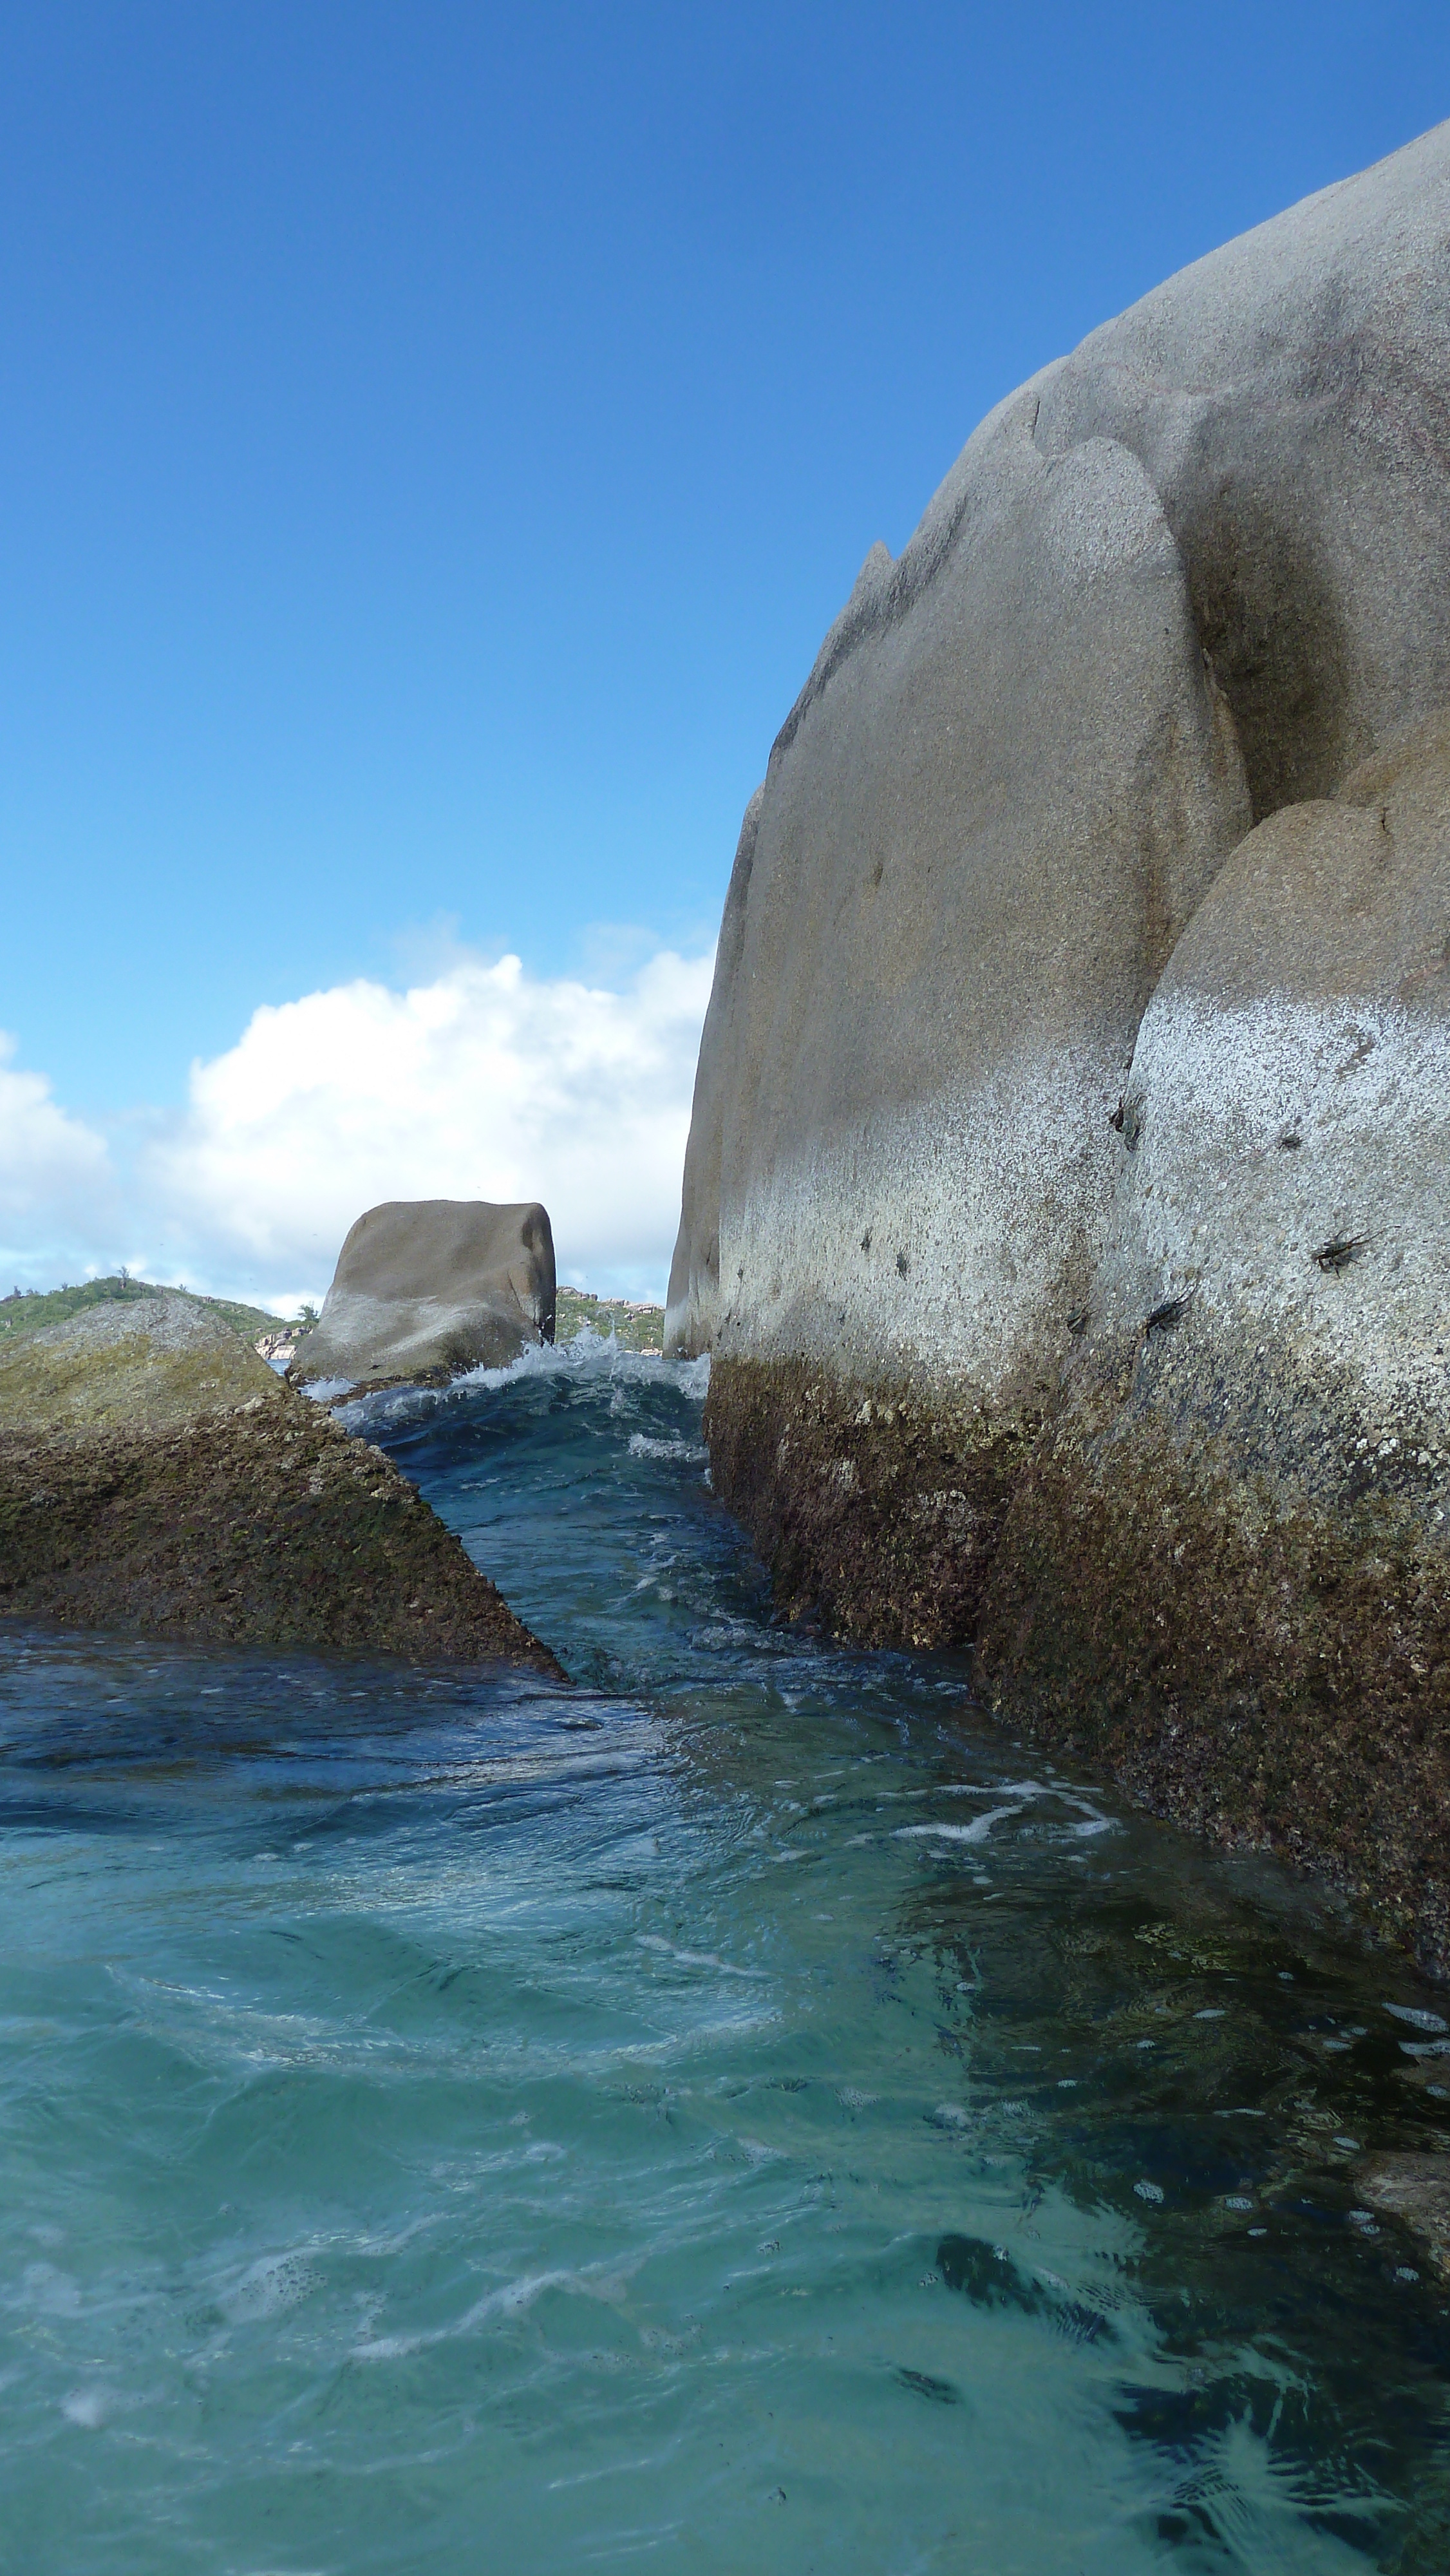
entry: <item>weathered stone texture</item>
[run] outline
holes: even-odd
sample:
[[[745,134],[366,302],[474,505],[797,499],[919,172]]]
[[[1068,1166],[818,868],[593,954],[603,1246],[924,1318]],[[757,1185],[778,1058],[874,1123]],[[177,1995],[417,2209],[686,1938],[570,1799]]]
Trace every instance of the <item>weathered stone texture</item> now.
[[[977,1642],[983,1683],[1013,1716],[1100,1751],[1150,1801],[1224,1836],[1270,1842],[1359,1893],[1432,1964],[1450,1970],[1450,1687],[1446,1635],[1450,1481],[1450,126],[1175,277],[1001,406],[972,437],[898,563],[876,547],[779,738],[740,842],[702,1050],[666,1346],[715,1353],[708,1421],[717,1489],[745,1518],[792,1609],[811,1601],[863,1641]]]
[[[542,1205],[435,1200],[383,1203],[358,1218],[345,1240],[318,1324],[301,1344],[288,1374],[300,1385],[337,1378],[362,1389],[399,1384],[441,1384],[477,1366],[507,1366],[528,1344],[553,1340],[556,1295],[555,1261],[550,1220]]]
[[[965,1364],[994,1401],[1034,1400],[1042,1327],[1091,1270],[1114,1166],[1107,1116],[1122,1087],[1142,1006],[1222,851],[1250,821],[1241,767],[1193,630],[1177,551],[1143,472],[1122,448],[1100,441],[1048,465],[1031,441],[1035,399],[1021,399],[987,426],[949,555],[905,608],[855,644],[781,740],[731,894],[740,916],[722,953],[700,1070],[705,1103],[720,1102],[720,1134],[693,1166],[681,1243],[707,1249],[675,1282],[667,1331],[677,1346],[697,1339],[706,1317],[717,1355],[833,1358],[843,1343],[868,1375]],[[703,1204],[718,1150],[719,1212]]]
[[[1018,1419],[1005,1429],[980,1407],[944,1400],[922,1386],[853,1382],[805,1365],[725,1359],[713,1367],[704,1420],[715,1484],[772,1564],[778,1600],[789,1616],[818,1608],[833,1625],[862,1644],[947,1645],[971,1637],[981,1590],[1036,1425]]]
[[[559,1668],[382,1451],[348,1435],[311,1401],[287,1388],[239,1337],[182,1297],[164,1297],[94,1308],[0,1353],[0,1615],[221,1644],[398,1652],[454,1660],[498,1659],[557,1675]]]
[[[1450,2279],[1450,2157],[1440,2153],[1388,2152],[1366,2159],[1357,2169],[1356,2181],[1359,2194],[1370,2207],[1399,2220],[1421,2239],[1441,2279]]]

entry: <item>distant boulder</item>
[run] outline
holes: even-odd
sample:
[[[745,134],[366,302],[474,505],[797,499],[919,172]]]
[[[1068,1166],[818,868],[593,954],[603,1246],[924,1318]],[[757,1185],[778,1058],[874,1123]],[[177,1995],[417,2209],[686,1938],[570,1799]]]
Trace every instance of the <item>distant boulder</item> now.
[[[541,1204],[432,1200],[383,1203],[360,1216],[345,1240],[319,1322],[301,1345],[288,1373],[299,1385],[339,1378],[355,1385],[438,1384],[474,1367],[507,1365],[528,1345],[553,1342],[555,1310],[555,1262],[550,1218]]]

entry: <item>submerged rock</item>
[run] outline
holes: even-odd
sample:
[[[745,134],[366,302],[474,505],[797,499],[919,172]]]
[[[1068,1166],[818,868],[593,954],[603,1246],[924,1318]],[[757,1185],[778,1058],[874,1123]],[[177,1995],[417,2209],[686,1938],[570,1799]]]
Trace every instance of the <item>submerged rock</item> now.
[[[1450,2157],[1429,2153],[1386,2153],[1368,2160],[1358,2169],[1357,2186],[1369,2207],[1399,2220],[1423,2242],[1438,2273],[1450,2277]]]
[[[666,1347],[715,1353],[706,1422],[717,1486],[772,1561],[781,1597],[868,1641],[973,1642],[998,1706],[1105,1756],[1153,1803],[1230,1839],[1268,1841],[1368,1899],[1430,1966],[1450,1966],[1450,715],[1450,126],[1186,270],[1002,404],[972,437],[898,563],[875,547],[778,740],[740,836],[698,1073]]]
[[[454,1538],[380,1450],[347,1434],[310,1400],[290,1390],[238,1335],[184,1296],[159,1295],[136,1303],[98,1306],[0,1351],[0,1614],[207,1642],[293,1648],[334,1647],[459,1659],[498,1658],[557,1674],[554,1658],[521,1624]]]
[[[318,1324],[300,1346],[289,1373],[298,1384],[337,1379],[359,1386],[443,1383],[472,1367],[508,1365],[529,1344],[554,1340],[555,1264],[550,1219],[541,1204],[434,1201],[381,1203],[358,1219],[345,1240]]]

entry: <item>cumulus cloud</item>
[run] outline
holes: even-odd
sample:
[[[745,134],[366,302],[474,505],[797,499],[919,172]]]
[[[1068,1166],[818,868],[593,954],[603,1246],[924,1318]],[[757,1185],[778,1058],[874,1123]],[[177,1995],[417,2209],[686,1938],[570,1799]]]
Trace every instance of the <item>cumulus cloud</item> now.
[[[389,1197],[543,1198],[553,1217],[560,1275],[606,1287],[661,1293],[675,1231],[695,1060],[712,962],[659,952],[613,990],[575,980],[532,978],[515,955],[491,962],[466,953],[404,992],[364,979],[256,1012],[234,1048],[192,1067],[186,1111],[149,1128],[117,1187],[101,1138],[64,1116],[39,1076],[0,1073],[0,1083],[19,1084],[28,1107],[16,1167],[34,1174],[34,1220],[95,1254],[96,1208],[108,1196],[105,1222],[141,1247],[131,1266],[284,1305],[325,1288],[344,1232],[363,1208]],[[84,1227],[77,1222],[87,1187],[94,1206]]]
[[[27,1285],[37,1264],[52,1270],[59,1263],[81,1271],[114,1214],[114,1187],[105,1138],[57,1105],[44,1075],[15,1068],[17,1040],[0,1030],[0,1265]]]

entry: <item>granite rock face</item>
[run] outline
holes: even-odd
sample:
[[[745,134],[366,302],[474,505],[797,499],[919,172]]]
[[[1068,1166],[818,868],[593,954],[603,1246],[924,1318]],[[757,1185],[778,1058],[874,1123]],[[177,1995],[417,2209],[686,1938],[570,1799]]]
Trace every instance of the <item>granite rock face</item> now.
[[[1151,1800],[1230,1838],[1272,1841],[1367,1897],[1435,1965],[1450,1962],[1450,1675],[1446,1623],[1450,1189],[1450,126],[1188,269],[1008,400],[974,434],[898,563],[876,547],[778,740],[740,840],[702,1048],[666,1347],[715,1353],[707,1422],[717,1485],[774,1564],[780,1596],[867,1640],[972,1641],[999,1705],[1103,1754]]]
[[[1281,808],[1232,854],[1172,957],[1142,1024],[1127,1090],[1115,1222],[1052,1414],[1018,1483],[978,1605],[983,1681],[1006,1706],[1029,1698],[1061,1738],[1108,1755],[1148,1797],[1226,1839],[1268,1841],[1369,1900],[1433,1962],[1450,1963],[1450,863],[1450,714],[1353,770],[1334,799]]]
[[[507,1365],[530,1343],[553,1341],[556,1286],[552,1232],[547,1211],[536,1202],[512,1205],[436,1200],[384,1203],[360,1216],[345,1240],[319,1322],[301,1346],[289,1374],[300,1385],[337,1378],[359,1386],[442,1383],[472,1367]]]
[[[462,1660],[499,1659],[558,1675],[553,1656],[530,1635],[435,1515],[378,1449],[347,1434],[318,1407],[286,1386],[240,1337],[185,1297],[161,1295],[132,1303],[97,1306],[0,1351],[0,1614],[212,1643],[294,1648],[336,1647]]]

